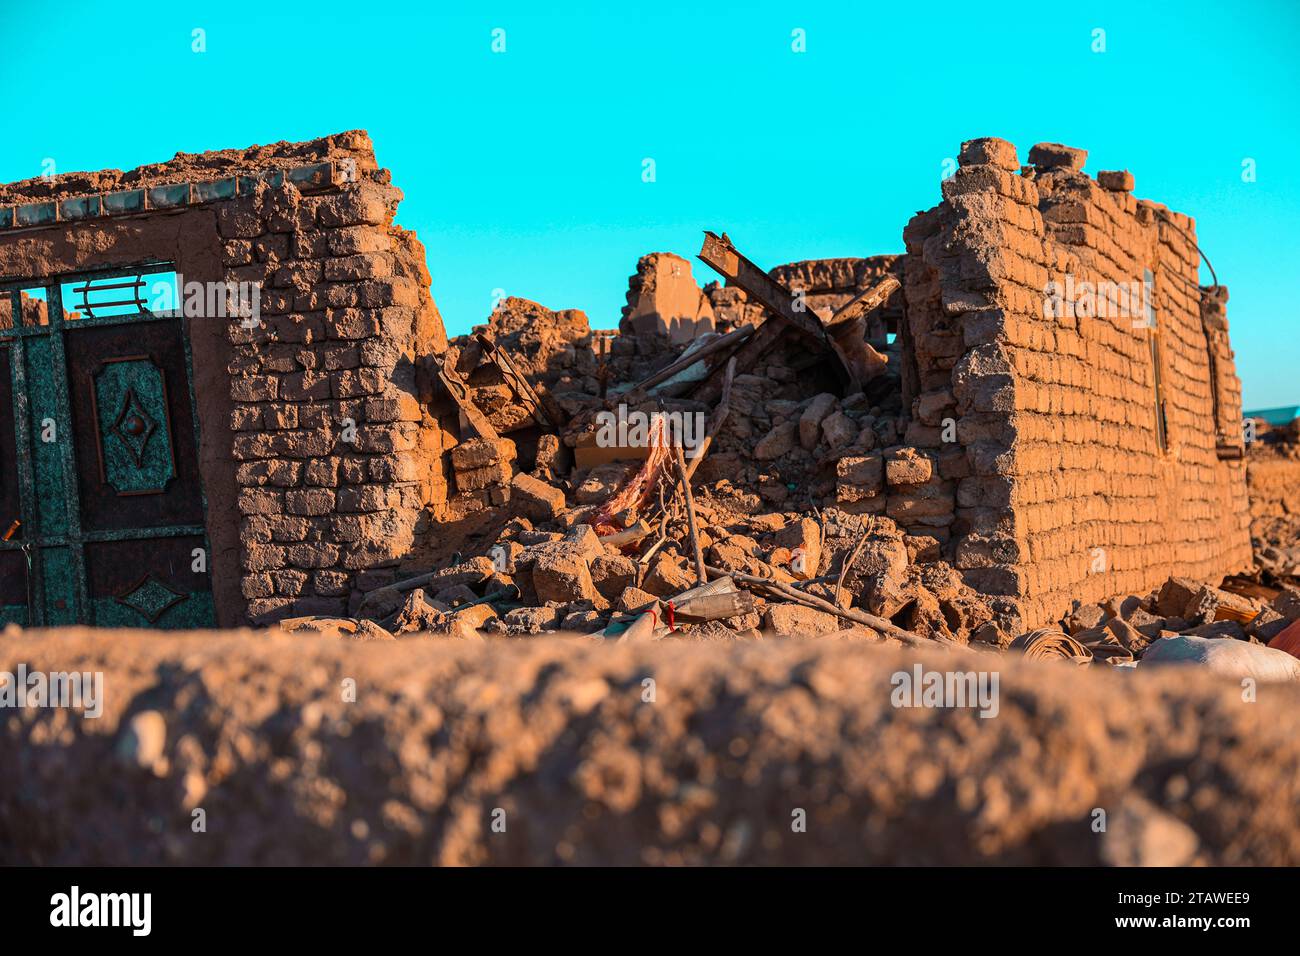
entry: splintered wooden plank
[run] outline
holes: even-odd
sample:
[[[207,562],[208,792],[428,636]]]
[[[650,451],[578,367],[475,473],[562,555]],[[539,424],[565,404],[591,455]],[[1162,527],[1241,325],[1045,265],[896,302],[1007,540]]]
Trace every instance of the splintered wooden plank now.
[[[745,291],[747,295],[774,315],[777,319],[791,327],[815,344],[825,347],[830,347],[826,335],[819,322],[807,311],[796,308],[799,298],[736,250],[728,238],[706,231],[705,239],[699,258],[727,279],[728,283]]]

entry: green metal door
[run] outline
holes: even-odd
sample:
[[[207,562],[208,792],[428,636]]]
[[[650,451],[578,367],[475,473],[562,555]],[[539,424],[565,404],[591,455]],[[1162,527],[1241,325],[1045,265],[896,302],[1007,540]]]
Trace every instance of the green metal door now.
[[[84,623],[105,626],[176,628],[211,626],[214,621],[202,488],[197,466],[198,442],[186,321],[180,314],[176,274],[163,264],[60,278],[0,286],[0,396],[13,411],[0,419],[0,619],[33,626]]]

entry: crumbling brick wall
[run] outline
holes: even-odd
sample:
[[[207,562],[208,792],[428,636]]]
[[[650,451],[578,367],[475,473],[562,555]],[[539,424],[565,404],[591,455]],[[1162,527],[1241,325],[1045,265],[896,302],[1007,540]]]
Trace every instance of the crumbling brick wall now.
[[[378,166],[367,134],[355,131],[308,142],[186,156],[129,172],[78,173],[0,187],[0,278],[28,278],[151,260],[173,262],[185,281],[260,283],[260,323],[254,328],[235,318],[202,317],[189,323],[202,442],[201,461],[219,622],[268,621],[296,613],[342,614],[359,602],[363,590],[388,582],[428,508],[445,501],[444,432],[429,408],[424,358],[447,347],[443,324],[430,295],[424,250],[414,235],[392,225],[402,194]]]
[[[1012,145],[995,139],[964,144],[959,169],[943,185],[944,203],[914,218],[905,232],[908,352],[915,361],[906,380],[914,416],[906,440],[949,462],[934,485],[933,500],[952,503],[950,551],[971,586],[1012,600],[1027,627],[1050,621],[1076,601],[1151,589],[1173,573],[1207,579],[1249,566],[1248,512],[1243,463],[1220,455],[1241,415],[1240,391],[1226,337],[1225,290],[1200,290],[1194,224],[1189,218],[1133,197],[1128,173],[1103,173],[1096,182],[1081,171],[1086,153],[1062,147],[1037,146],[1022,171]],[[1149,329],[1145,299],[1088,303],[1086,290],[1142,289],[1150,272],[1155,326]],[[1058,292],[1069,282],[1076,308],[1062,308]]]

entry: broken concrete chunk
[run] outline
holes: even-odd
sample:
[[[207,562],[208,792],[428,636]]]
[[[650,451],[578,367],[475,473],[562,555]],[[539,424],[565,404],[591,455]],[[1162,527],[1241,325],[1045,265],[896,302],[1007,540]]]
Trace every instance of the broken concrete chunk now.
[[[1156,612],[1166,617],[1181,617],[1199,590],[1200,584],[1190,579],[1181,577],[1170,577],[1160,589],[1156,602]]]
[[[549,629],[554,629],[559,623],[558,609],[551,606],[523,607],[514,609],[508,612],[503,619],[506,624],[525,632],[534,634]]]
[[[465,584],[455,584],[443,587],[433,593],[433,602],[451,608],[477,600],[479,596]]]
[[[841,620],[834,615],[793,602],[769,604],[764,615],[764,626],[775,635],[785,637],[811,637],[835,633],[841,629]]]
[[[822,437],[829,448],[836,449],[848,445],[857,439],[859,433],[859,429],[852,419],[839,410],[825,418],[821,424]]]
[[[618,598],[615,607],[620,613],[637,613],[657,604],[659,600],[656,596],[636,587],[627,587]]]
[[[456,585],[477,585],[489,579],[496,571],[496,567],[491,558],[484,556],[477,556],[464,562],[433,572],[427,586],[436,593],[440,589]]]
[[[1197,592],[1180,615],[1190,621],[1201,623],[1210,623],[1220,620],[1232,620],[1244,625],[1254,618],[1260,608],[1250,599],[1208,586],[1203,586]]]
[[[821,561],[822,549],[821,531],[818,522],[811,518],[803,518],[788,525],[775,535],[775,544],[779,547],[787,548],[791,555],[789,565],[791,574],[797,579],[808,580],[817,576]]]
[[[1098,172],[1097,181],[1104,189],[1117,192],[1131,192],[1135,186],[1135,180],[1133,174],[1128,171],[1112,171],[1108,170]]]
[[[537,557],[532,569],[532,581],[538,601],[564,603],[577,600],[594,600],[597,594],[587,562],[580,554],[571,549],[559,549],[545,552]]]
[[[1273,600],[1272,608],[1289,621],[1300,620],[1300,590],[1285,586]]]
[[[587,609],[568,612],[563,618],[560,625],[561,630],[585,634],[600,630],[605,626],[604,617],[597,611],[593,609]]]
[[[1083,605],[1073,610],[1067,619],[1066,624],[1068,632],[1073,635],[1099,627],[1107,618],[1107,612],[1100,604],[1093,603]]]
[[[995,137],[984,137],[966,141],[961,144],[958,160],[959,165],[964,166],[989,164],[1016,173],[1020,167],[1016,148],[1011,142]]]
[[[565,508],[565,497],[563,491],[555,487],[524,473],[516,474],[511,484],[512,491],[511,504],[514,509],[538,521],[551,521]]]
[[[798,424],[800,445],[806,450],[811,451],[816,448],[821,436],[821,426],[824,420],[832,411],[836,404],[836,397],[829,393],[821,393],[814,397],[802,414]]]
[[[459,472],[483,468],[498,463],[513,461],[516,456],[516,448],[514,442],[507,438],[490,439],[486,438],[474,438],[461,443],[453,448],[451,454],[453,467]]]
[[[759,460],[770,460],[778,458],[790,452],[795,446],[798,435],[798,425],[793,422],[783,422],[773,427],[757,444],[754,449],[754,457]]]
[[[612,497],[627,477],[629,468],[626,463],[610,462],[593,467],[574,492],[575,500],[581,504],[600,504]]]
[[[694,573],[688,569],[684,560],[662,552],[655,557],[642,584],[643,589],[658,597],[671,597],[694,586],[697,582]]]
[[[1151,638],[1139,631],[1130,623],[1120,618],[1112,618],[1106,622],[1105,627],[1119,642],[1126,649],[1139,656],[1150,643]]]
[[[1086,162],[1088,154],[1086,150],[1071,147],[1055,143],[1039,143],[1031,148],[1028,158],[1031,165],[1041,168],[1063,168],[1077,171],[1082,169]]]
[[[837,496],[841,501],[851,501],[877,494],[884,488],[884,458],[879,454],[866,456],[841,458],[836,464]]]
[[[1249,624],[1246,629],[1246,634],[1267,644],[1271,640],[1288,627],[1290,623],[1287,618],[1271,607],[1266,607]]]
[[[885,473],[886,483],[890,486],[923,484],[931,479],[933,471],[932,461],[913,447],[902,447],[886,452]]]
[[[776,512],[751,516],[748,521],[749,529],[752,534],[764,534],[779,531],[786,526],[786,519],[784,515]],[[741,536],[743,540],[737,543],[741,544],[747,548],[747,553],[753,554],[757,552],[757,545],[751,537]]]
[[[612,601],[617,599],[622,592],[636,581],[637,564],[629,558],[621,555],[601,554],[590,561],[589,567],[593,582],[600,593]]]
[[[556,476],[567,472],[570,462],[571,454],[556,435],[544,434],[538,438],[537,451],[535,461],[535,476],[544,481],[554,480]]]
[[[405,602],[391,628],[394,635],[432,631],[446,619],[445,606],[435,606],[424,588],[416,588],[407,595]]]

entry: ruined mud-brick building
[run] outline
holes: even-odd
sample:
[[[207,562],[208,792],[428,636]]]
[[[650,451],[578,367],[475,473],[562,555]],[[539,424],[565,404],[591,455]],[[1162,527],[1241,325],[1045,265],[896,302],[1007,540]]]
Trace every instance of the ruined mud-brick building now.
[[[290,611],[344,613],[354,592],[409,548],[424,508],[446,492],[440,465],[442,433],[422,396],[421,360],[446,346],[442,323],[429,294],[424,252],[413,236],[391,225],[401,194],[376,165],[369,138],[356,131],[309,143],[186,156],[126,173],[71,174],[0,187],[0,403],[14,412],[0,417],[0,521],[10,533],[0,547],[0,613],[7,621],[172,626],[235,624]],[[241,314],[257,306],[260,322]]]
[[[310,142],[190,156],[124,173],[71,174],[0,187],[0,392],[14,413],[0,422],[0,614],[6,621],[181,626],[355,611],[363,594],[387,583],[448,500],[449,452],[461,436],[453,408],[436,386],[436,362],[448,346],[419,242],[392,224],[400,197],[362,132]],[[867,323],[869,338],[890,336],[898,379],[898,420],[833,465],[853,510],[886,514],[908,533],[932,537],[973,587],[1002,599],[1026,627],[1057,618],[1071,603],[1148,590],[1173,573],[1209,579],[1249,565],[1248,513],[1240,441],[1240,391],[1227,341],[1224,288],[1200,288],[1194,224],[1188,217],[1133,197],[1128,173],[1084,174],[1081,150],[1036,146],[1022,169],[1013,146],[997,139],[964,144],[957,173],[943,183],[943,202],[906,226],[904,255],[797,263],[771,271],[785,287],[803,289],[814,308],[836,308],[888,270],[904,285]],[[735,288],[674,291],[678,263],[668,256],[641,264],[623,326],[635,334],[667,311],[677,338],[764,318]],[[487,506],[507,499],[509,461],[471,470],[501,472],[503,487],[481,489]],[[260,322],[248,318],[245,290],[256,289]],[[534,304],[511,300],[523,323]]]

